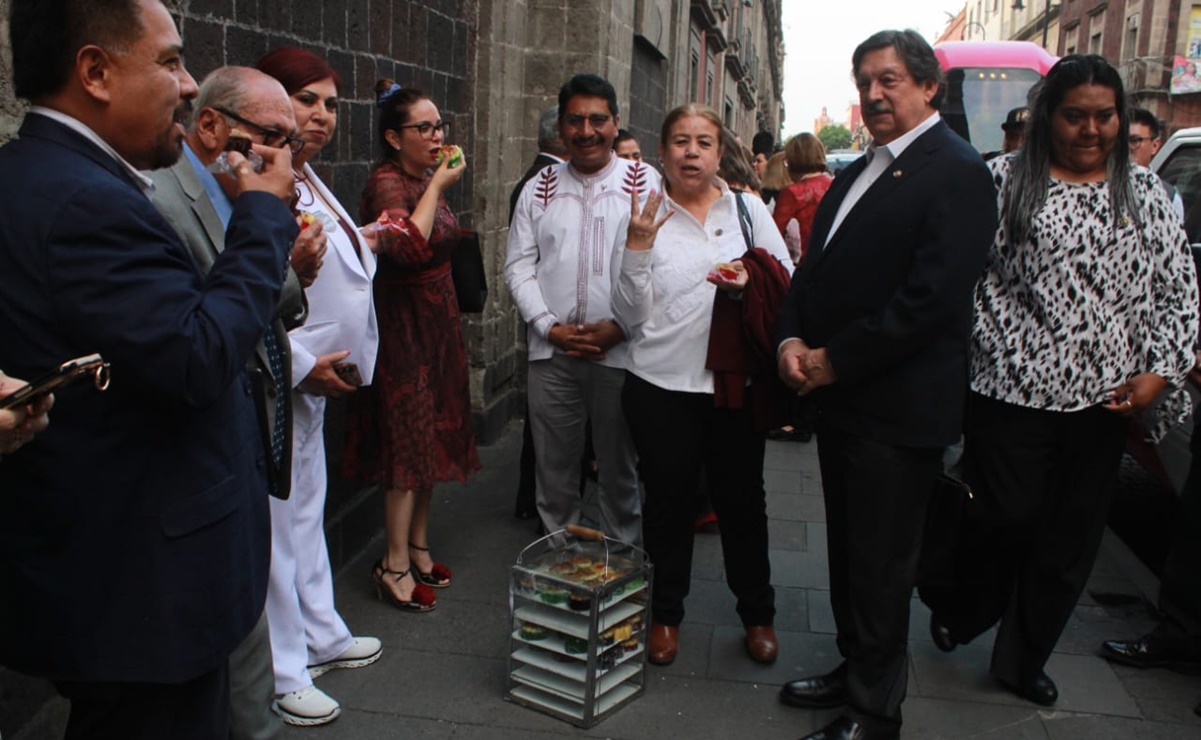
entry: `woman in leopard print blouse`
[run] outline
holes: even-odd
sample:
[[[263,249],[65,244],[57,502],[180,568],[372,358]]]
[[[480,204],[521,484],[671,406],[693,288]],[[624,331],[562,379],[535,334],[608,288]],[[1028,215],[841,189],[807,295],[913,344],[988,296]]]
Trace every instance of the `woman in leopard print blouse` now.
[[[997,187],[1000,224],[977,295],[971,350],[971,389],[965,431],[965,478],[976,494],[957,566],[965,577],[934,609],[931,628],[936,644],[948,650],[979,635],[1000,620],[991,663],[991,674],[1018,695],[1046,706],[1057,701],[1057,689],[1043,669],[1082,591],[1098,551],[1131,417],[1159,417],[1164,428],[1187,412],[1179,390],[1192,363],[1198,321],[1196,276],[1185,234],[1154,174],[1129,162],[1124,88],[1117,71],[1098,55],[1065,56],[1033,93],[1025,147],[990,163]]]

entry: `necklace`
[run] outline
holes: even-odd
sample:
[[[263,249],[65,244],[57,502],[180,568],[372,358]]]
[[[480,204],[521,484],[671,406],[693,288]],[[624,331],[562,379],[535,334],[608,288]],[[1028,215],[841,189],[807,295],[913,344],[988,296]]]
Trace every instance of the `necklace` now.
[[[294,172],[294,181],[297,185],[296,190],[296,202],[297,206],[311,206],[315,204],[315,199],[314,190],[308,182],[307,178]],[[302,182],[305,186],[303,189],[299,186]],[[305,201],[306,190],[308,201]]]

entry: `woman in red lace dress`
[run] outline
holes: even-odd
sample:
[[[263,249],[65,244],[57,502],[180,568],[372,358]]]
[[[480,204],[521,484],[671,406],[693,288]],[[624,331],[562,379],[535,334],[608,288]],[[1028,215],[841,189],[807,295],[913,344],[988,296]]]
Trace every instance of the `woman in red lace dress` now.
[[[347,464],[351,476],[379,483],[385,491],[387,551],[372,571],[382,597],[387,595],[395,606],[410,611],[429,611],[437,602],[431,589],[450,586],[451,571],[432,559],[427,538],[432,487],[441,481],[463,481],[480,466],[473,435],[467,365],[449,259],[460,237],[460,227],[442,194],[464,174],[465,162],[437,161],[449,126],[441,121],[437,107],[424,93],[382,80],[376,85],[380,111],[379,133],[386,156],[371,172],[360,206],[361,220],[369,223],[385,212],[402,227],[396,237],[380,247],[374,289],[380,336],[375,383],[352,403]]]
[[[813,220],[818,206],[833,180],[827,169],[824,147],[817,137],[807,132],[793,137],[786,143],[784,152],[788,171],[793,183],[782,190],[772,215],[783,236],[787,237],[787,227],[790,220],[796,219],[799,225],[800,247],[796,262],[800,261],[808,247]]]

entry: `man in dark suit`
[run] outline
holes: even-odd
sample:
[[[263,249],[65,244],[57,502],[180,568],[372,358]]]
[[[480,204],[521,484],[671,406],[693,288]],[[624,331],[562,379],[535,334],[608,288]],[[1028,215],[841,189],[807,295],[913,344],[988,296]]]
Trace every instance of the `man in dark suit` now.
[[[510,217],[511,221],[520,194],[528,180],[544,168],[565,161],[568,153],[558,130],[558,105],[544,111],[539,118],[538,137],[539,151],[533,163],[518,182],[510,195]],[[532,519],[538,515],[535,499],[535,454],[527,406],[523,428],[523,444],[520,460],[520,474],[515,506],[515,516],[521,519]]]
[[[232,175],[210,173],[207,168],[218,159],[232,135],[269,147],[289,146],[296,127],[292,104],[284,88],[274,78],[249,67],[223,67],[210,74],[201,85],[193,114],[189,117],[183,157],[172,167],[146,173],[155,182],[154,205],[173,227],[192,254],[201,273],[208,274],[225,246],[226,223],[232,213],[237,183]],[[287,331],[302,324],[306,311],[301,283],[312,284],[326,243],[320,222],[302,230],[293,249],[274,320],[257,346],[251,364],[256,382],[255,398],[263,433],[272,495],[287,499],[291,480],[292,429],[291,414],[291,361]],[[252,632],[230,657],[230,740],[266,740],[277,736],[283,726],[271,707],[275,696],[271,646],[266,617],[262,616]]]
[[[255,146],[266,165],[259,175],[238,154],[231,155],[238,186],[224,251],[204,278],[184,244],[146,196],[153,186],[137,171],[172,165],[181,154],[182,124],[197,86],[182,64],[180,36],[161,0],[12,0],[10,21],[15,92],[34,104],[15,141],[0,149],[0,348],[0,368],[31,378],[69,358],[99,351],[111,364],[111,385],[105,394],[81,384],[57,392],[54,425],[0,464],[0,664],[49,679],[72,702],[67,737],[218,738],[228,734],[228,656],[252,629],[263,610],[270,553],[266,463],[247,365],[274,314],[296,225],[286,203],[293,190],[289,151]]]
[[[866,124],[875,141],[866,154],[837,178],[817,211],[809,250],[796,273],[779,322],[779,371],[785,383],[818,404],[821,414],[817,432],[827,519],[831,598],[843,663],[829,674],[791,682],[781,689],[782,702],[811,709],[848,705],[845,715],[807,738],[898,738],[907,676],[907,636],[910,599],[930,490],[941,468],[943,448],[959,438],[967,378],[967,343],[972,317],[972,294],[996,227],[994,186],[979,154],[948,128],[936,112],[943,96],[941,70],[930,46],[915,31],[880,31],[853,52],[853,69]]]

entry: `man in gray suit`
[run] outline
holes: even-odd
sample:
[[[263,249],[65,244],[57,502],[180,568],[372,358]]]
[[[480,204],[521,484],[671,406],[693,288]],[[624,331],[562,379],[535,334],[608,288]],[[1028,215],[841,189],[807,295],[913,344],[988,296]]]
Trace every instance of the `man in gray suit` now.
[[[155,183],[154,203],[192,253],[199,270],[206,275],[224,246],[226,227],[232,209],[233,177],[209,172],[206,168],[217,160],[231,137],[241,137],[272,148],[292,145],[295,122],[292,105],[283,87],[274,79],[252,68],[226,67],[213,72],[203,81],[188,125],[184,154],[173,167],[148,173]],[[254,389],[260,419],[271,495],[286,499],[289,493],[291,456],[290,367],[287,331],[303,323],[306,311],[302,288],[315,278],[326,245],[320,222],[303,228],[294,247],[275,319],[256,349],[253,365],[259,381]],[[267,620],[263,616],[254,630],[230,657],[230,737],[242,740],[264,740],[278,736],[282,726],[271,708],[274,697],[274,678]]]

